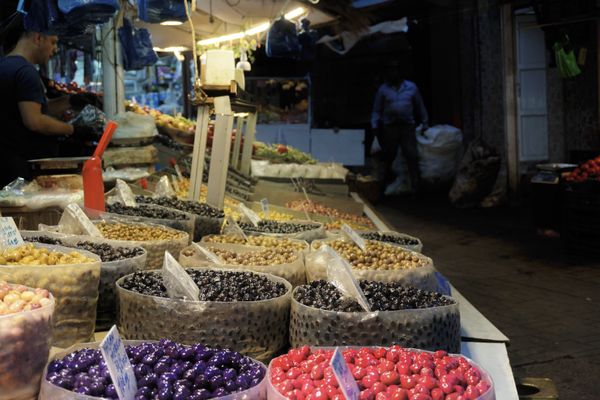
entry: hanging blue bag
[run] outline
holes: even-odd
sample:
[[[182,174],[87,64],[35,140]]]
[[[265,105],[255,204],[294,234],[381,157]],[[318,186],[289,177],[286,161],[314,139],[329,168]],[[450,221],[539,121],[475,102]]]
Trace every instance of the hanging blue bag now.
[[[65,16],[68,21],[79,21],[80,23],[91,24],[101,24],[106,22],[120,9],[119,0],[58,0],[58,5],[59,9]]]
[[[282,17],[274,22],[268,32],[266,42],[266,53],[268,57],[297,58],[301,52],[301,48],[295,24]]]
[[[60,34],[64,28],[62,18],[60,14],[55,0],[31,0],[27,2],[19,2],[18,11],[24,14],[23,23],[26,31],[50,34]]]
[[[183,22],[187,21],[187,16],[183,0],[138,0],[138,17],[142,20],[149,23],[158,23],[170,20],[171,21],[176,21]]]
[[[123,21],[123,26],[118,30],[119,38],[121,44],[122,50],[123,66],[125,70],[138,70],[151,65],[155,64],[158,59],[157,55],[153,49],[153,45],[151,41],[150,33],[146,29],[140,28],[134,28],[129,20],[125,18]]]

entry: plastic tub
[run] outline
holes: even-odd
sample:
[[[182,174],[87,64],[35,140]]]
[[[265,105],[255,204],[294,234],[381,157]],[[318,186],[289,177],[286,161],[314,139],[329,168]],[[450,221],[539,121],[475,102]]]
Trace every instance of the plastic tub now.
[[[52,345],[60,347],[66,347],[75,343],[89,340],[95,331],[96,308],[98,297],[98,290],[100,275],[100,260],[98,256],[89,252],[66,247],[40,244],[36,244],[36,247],[45,247],[49,249],[67,253],[75,251],[97,261],[84,264],[36,266],[0,265],[0,279],[30,287],[37,287],[46,289],[54,295],[55,301],[55,311],[53,319],[53,336]]]
[[[250,265],[223,264],[224,268],[249,270],[251,271],[271,274],[282,278],[291,283],[293,287],[304,284],[306,280],[303,252],[298,250],[296,259],[290,263],[270,265],[262,265],[258,266]],[[192,245],[183,250],[179,258],[180,264],[185,267],[199,267],[203,268],[212,267],[216,265],[205,257],[206,256],[199,251]],[[214,243],[201,243],[206,247],[212,247],[239,253],[244,253],[265,250],[267,247],[250,246],[234,244]]]
[[[55,298],[50,294],[51,304],[38,309],[0,316],[0,399],[9,400],[33,399],[37,397],[40,386],[40,379],[49,353],[52,334],[52,317],[55,307]]]
[[[42,374],[40,395],[38,400],[100,400],[105,398],[79,394],[57,386],[47,381],[45,378],[47,374],[47,365]],[[211,400],[266,400],[267,396],[267,380],[268,370],[263,380],[257,385],[247,390],[221,397],[212,398]],[[73,346],[63,351],[56,353],[52,358],[52,360],[60,359],[74,351],[86,348],[96,349],[99,348],[100,342],[94,342],[92,343],[81,343]],[[149,341],[128,340],[124,340],[124,345],[135,345]],[[266,370],[266,366],[259,361],[253,360],[261,365]]]
[[[423,260],[425,265],[418,267],[394,270],[380,269],[360,269],[352,268],[353,275],[360,280],[364,280],[388,282],[399,282],[408,286],[413,286],[423,290],[432,291],[438,290],[438,284],[435,275],[436,271],[430,258],[418,253],[403,249],[408,252],[412,253],[418,258]],[[312,251],[306,255],[305,262],[308,282],[321,279],[327,280],[327,269],[328,257],[316,250],[320,245],[330,243],[336,240],[349,240],[344,237],[339,237],[322,241],[316,241],[311,244]],[[398,248],[396,246],[387,245],[393,248]]]
[[[141,294],[122,288],[123,277],[117,283],[119,304],[118,323],[119,330],[126,339],[147,340],[166,338],[183,344],[202,343],[212,347],[230,348],[247,356],[260,360],[267,360],[287,344],[290,303],[292,288],[291,284],[283,279],[269,274],[261,274],[267,276],[270,280],[283,283],[288,290],[283,296],[267,300],[242,302],[197,302],[171,299]]]
[[[490,386],[488,390],[483,394],[479,396],[476,400],[496,400],[495,393],[494,383],[489,373],[472,360],[471,359],[460,354],[448,354],[451,356],[462,357],[468,361],[471,365],[480,371],[482,380],[486,380]],[[272,360],[269,364],[269,368],[267,372],[267,396],[268,400],[287,400],[288,398],[279,392],[274,386],[271,380],[271,376]],[[418,352],[429,353],[433,353],[429,351],[411,348],[406,348],[406,350],[410,350]],[[329,349],[324,347],[312,347],[312,351],[319,349]],[[355,346],[346,346],[341,349],[354,348],[359,348]]]
[[[460,316],[458,304],[420,309],[390,311],[362,312],[345,312],[325,310],[307,306],[295,300],[295,292],[292,297],[290,320],[290,344],[295,347],[304,345],[317,346],[345,346],[349,345],[372,346],[387,346],[398,344],[404,347],[416,347],[428,350],[444,350],[450,352],[460,351]]]
[[[189,242],[189,235],[185,232],[166,227],[153,224],[147,224],[126,222],[122,220],[110,220],[104,222],[111,223],[124,223],[128,225],[148,227],[157,227],[177,233],[177,237],[173,239],[161,240],[147,240],[143,241],[137,240],[112,239],[104,238],[103,241],[116,247],[125,246],[138,246],[144,248],[147,252],[147,257],[145,270],[158,269],[162,267],[165,251],[169,251],[173,256],[177,258],[181,250],[187,246]],[[82,236],[88,238],[88,236]]]

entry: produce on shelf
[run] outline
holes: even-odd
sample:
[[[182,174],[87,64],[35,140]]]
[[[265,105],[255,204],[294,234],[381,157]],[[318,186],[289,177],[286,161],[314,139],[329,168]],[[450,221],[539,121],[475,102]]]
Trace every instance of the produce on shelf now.
[[[158,127],[166,127],[183,131],[193,134],[195,129],[195,123],[187,118],[180,116],[175,117],[161,112],[155,109],[153,109],[147,106],[142,106],[136,103],[129,101],[125,102],[126,111],[130,111],[142,115],[150,115],[155,118],[155,122]]]
[[[292,286],[286,280],[271,275],[245,271],[201,269],[185,269],[200,290],[199,301],[180,300],[168,298],[163,283],[161,271],[143,271],[120,279],[116,284],[119,295],[119,314],[118,321],[119,331],[128,339],[144,340],[155,338],[166,338],[184,343],[193,343],[200,342],[207,345],[232,349],[259,360],[268,359],[287,344],[289,314]]]
[[[28,399],[37,397],[42,374],[50,349],[50,341],[52,334],[52,318],[55,302],[48,290],[39,288],[34,289],[21,285],[8,283],[0,279],[0,399]]]
[[[386,347],[342,349],[342,354],[359,389],[361,400],[373,399],[450,400],[464,399],[475,400],[490,400],[494,398],[493,384],[488,374],[472,361],[460,355],[451,355],[442,350],[429,352],[396,346]],[[320,399],[343,400],[343,395],[330,364],[334,349],[310,349],[307,345],[291,350],[286,354],[273,359],[269,367],[269,399]]]
[[[314,164],[317,162],[310,155],[293,147],[282,144],[273,144],[269,145],[262,142],[255,141],[253,144],[253,157],[260,159],[268,160],[272,162],[304,164]]]
[[[87,92],[85,89],[78,86],[77,82],[64,83],[55,81],[49,78],[47,82],[48,91],[62,94],[67,95],[78,94]]]
[[[265,365],[228,349],[211,348],[198,343],[187,346],[164,339],[157,342],[126,345],[126,352],[134,371],[137,382],[137,391],[134,399],[149,399],[200,400],[235,395],[245,398],[264,399],[264,379],[266,375]],[[109,373],[101,352],[93,345],[73,351],[49,363],[42,385],[41,400],[62,398],[85,399],[103,398],[108,399],[118,399],[117,393]]]
[[[224,243],[257,246],[272,248],[287,248],[299,251],[307,249],[308,245],[306,242],[284,238],[280,238],[265,236],[248,236],[247,240],[240,236],[232,235],[210,235],[202,239],[203,242],[210,243]]]
[[[587,161],[582,164],[571,172],[566,174],[565,179],[568,182],[575,182],[579,183],[589,181],[600,181],[600,156]]]
[[[297,200],[287,203],[286,206],[291,209],[299,211],[304,211],[317,214],[325,215],[335,219],[341,220],[342,223],[354,224],[361,225],[365,227],[373,228],[374,226],[371,220],[366,217],[342,212],[334,208],[328,207],[318,202],[304,199],[305,200]]]
[[[16,284],[45,289],[55,296],[55,312],[53,318],[53,345],[60,347],[65,347],[74,343],[88,340],[93,334],[95,326],[96,308],[100,275],[100,257],[82,250],[73,251],[71,248],[35,243],[4,250],[1,255],[0,270],[0,279]]]

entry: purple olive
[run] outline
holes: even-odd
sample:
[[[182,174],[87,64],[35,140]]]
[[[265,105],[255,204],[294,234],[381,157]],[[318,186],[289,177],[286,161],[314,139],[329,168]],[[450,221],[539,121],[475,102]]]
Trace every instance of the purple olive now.
[[[212,397],[222,397],[226,395],[227,395],[227,391],[222,387],[219,387],[214,390],[212,394]]]
[[[205,389],[197,389],[192,392],[192,393],[189,398],[189,400],[206,400],[212,397],[210,391]]]
[[[194,381],[194,387],[197,389],[202,389],[207,388],[209,382],[205,375],[201,374],[197,376]]]
[[[162,388],[161,390],[160,388],[157,394],[157,399],[160,400],[171,400],[172,398],[173,393],[171,389],[169,388]]]
[[[187,400],[189,397],[191,393],[190,389],[186,387],[182,387],[178,389],[177,388],[173,396],[173,400]]]
[[[209,378],[209,384],[211,388],[213,391],[222,386],[223,386],[224,382],[224,381],[223,377],[219,375],[216,375]]]

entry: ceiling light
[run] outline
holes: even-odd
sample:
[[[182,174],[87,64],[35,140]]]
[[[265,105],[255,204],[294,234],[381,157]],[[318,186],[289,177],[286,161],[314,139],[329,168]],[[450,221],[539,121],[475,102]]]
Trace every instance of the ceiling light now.
[[[188,50],[190,49],[184,46],[174,46],[172,47],[161,48],[159,47],[155,47],[152,49],[156,52],[183,52]]]
[[[284,15],[284,18],[290,20],[288,19],[293,19],[298,17],[304,14],[306,10],[303,7],[299,7],[292,10]]]
[[[169,21],[164,21],[160,23],[160,25],[167,26],[178,26],[183,24],[183,22],[179,21],[171,20],[167,20]]]
[[[251,69],[251,65],[248,60],[247,55],[245,50],[241,50],[240,59],[241,60],[237,63],[236,68],[245,71],[250,71]]]

